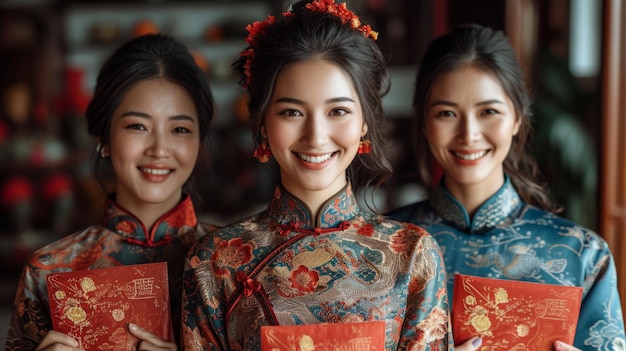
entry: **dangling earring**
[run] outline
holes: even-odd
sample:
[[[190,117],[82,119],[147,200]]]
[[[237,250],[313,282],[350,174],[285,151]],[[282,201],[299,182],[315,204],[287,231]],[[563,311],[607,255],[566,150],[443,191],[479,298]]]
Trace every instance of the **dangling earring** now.
[[[364,139],[364,137],[361,137],[358,148],[358,154],[367,154],[371,153],[371,143],[368,139]]]
[[[271,150],[267,142],[267,140],[263,140],[263,141],[257,148],[254,152],[254,157],[258,159],[262,163],[266,163],[268,162],[271,155],[272,155]]]

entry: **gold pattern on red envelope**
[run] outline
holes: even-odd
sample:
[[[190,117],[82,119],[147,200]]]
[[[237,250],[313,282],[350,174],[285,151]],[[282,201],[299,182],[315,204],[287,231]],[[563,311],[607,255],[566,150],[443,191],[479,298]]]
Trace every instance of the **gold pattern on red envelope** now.
[[[547,351],[552,350],[552,344],[556,339],[573,344],[582,295],[582,287],[576,287],[489,278],[456,274],[454,285],[452,314],[453,320],[453,334],[457,345],[477,335],[483,339],[481,350],[496,351],[520,350]]]
[[[53,326],[55,330],[68,334],[79,341],[80,347],[86,350],[136,350],[137,339],[128,332],[128,323],[134,323],[148,330],[166,340],[172,340],[172,328],[170,320],[167,266],[166,262],[57,273],[47,275],[47,282]]]
[[[385,349],[385,321],[370,321],[368,322],[342,323],[330,324],[326,323],[318,324],[283,326],[261,326],[261,351],[268,351],[375,351],[381,351]]]

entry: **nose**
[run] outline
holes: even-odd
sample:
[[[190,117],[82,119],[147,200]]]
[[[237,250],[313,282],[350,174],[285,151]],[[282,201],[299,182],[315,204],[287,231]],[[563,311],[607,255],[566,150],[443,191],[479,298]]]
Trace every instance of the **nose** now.
[[[151,157],[161,158],[165,157],[169,157],[171,149],[171,141],[169,133],[159,131],[154,133],[150,137],[150,144],[146,151],[147,155]]]
[[[306,122],[303,126],[304,130],[302,134],[302,143],[310,147],[315,148],[321,146],[327,143],[328,139],[328,131],[329,133],[327,122],[324,116],[320,113],[317,113],[308,117]]]
[[[481,129],[480,122],[475,114],[468,114],[461,117],[461,123],[459,123],[459,128],[458,135],[460,140],[468,145],[474,141],[479,139],[481,133]]]

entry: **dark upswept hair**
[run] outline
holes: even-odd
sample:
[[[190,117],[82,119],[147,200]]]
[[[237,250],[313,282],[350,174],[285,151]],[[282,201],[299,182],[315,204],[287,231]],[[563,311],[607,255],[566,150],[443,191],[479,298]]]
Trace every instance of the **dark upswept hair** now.
[[[201,145],[201,155],[205,152],[203,147],[209,134],[209,127],[215,111],[215,105],[209,84],[207,76],[194,61],[193,57],[186,46],[169,36],[161,34],[151,34],[135,38],[119,46],[102,66],[98,76],[93,97],[86,111],[86,115],[88,132],[104,144],[109,143],[110,129],[113,115],[126,94],[138,82],[153,79],[163,79],[183,87],[192,98],[198,114],[199,130]],[[104,183],[100,177],[100,163],[102,159],[98,155],[94,155],[92,165],[92,173],[104,189]]]
[[[305,8],[306,0],[293,5],[293,12],[287,16],[281,15],[277,16],[274,23],[268,26],[254,38],[254,45],[249,47],[254,50],[254,57],[250,63],[250,80],[245,73],[246,57],[242,56],[233,63],[233,68],[240,76],[240,84],[248,89],[249,97],[248,107],[252,124],[254,142],[257,146],[262,140],[261,130],[278,75],[287,67],[295,63],[313,60],[325,60],[342,68],[352,79],[362,107],[365,122],[368,126],[367,138],[371,140],[371,154],[358,155],[348,168],[347,173],[355,189],[369,185],[377,179],[377,187],[391,175],[392,169],[390,158],[390,142],[385,136],[385,123],[381,98],[388,92],[390,84],[384,57],[376,43],[361,32],[351,28],[349,24],[343,24],[340,18],[325,12],[314,12]]]
[[[413,104],[415,116],[414,120],[417,135],[424,135],[427,103],[433,85],[441,75],[468,66],[474,67],[495,77],[513,103],[520,125],[517,135],[513,137],[512,146],[503,164],[504,171],[510,178],[513,185],[524,201],[549,211],[558,212],[559,208],[553,204],[548,195],[546,186],[535,161],[525,148],[532,133],[532,120],[531,100],[524,82],[522,70],[514,50],[506,36],[500,31],[474,24],[455,26],[449,33],[435,39],[429,44],[420,64],[417,76]],[[416,141],[416,152],[418,167],[418,180],[429,192],[433,190],[434,184],[430,168],[434,160],[426,138],[418,137]]]

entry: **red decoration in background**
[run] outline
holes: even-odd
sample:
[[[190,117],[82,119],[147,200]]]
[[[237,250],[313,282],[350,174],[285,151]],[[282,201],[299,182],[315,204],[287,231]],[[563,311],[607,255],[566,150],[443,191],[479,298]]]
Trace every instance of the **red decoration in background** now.
[[[0,142],[2,142],[9,137],[9,128],[6,122],[0,119]]]
[[[91,100],[92,96],[84,92],[83,87],[83,83],[84,73],[83,69],[76,67],[67,67],[64,72],[65,80],[65,90],[63,94],[56,102],[55,107],[56,111],[60,116],[69,113],[78,113],[82,115],[86,112],[87,107]]]
[[[191,53],[194,61],[200,68],[204,73],[208,74],[209,72],[210,67],[209,62],[206,58],[201,52],[196,50],[192,50]]]
[[[43,195],[46,200],[56,199],[71,193],[73,189],[72,181],[70,177],[62,173],[58,173],[51,176],[43,186]]]
[[[22,177],[17,176],[8,180],[3,184],[1,196],[2,204],[5,207],[12,207],[21,202],[27,202],[32,200],[34,190],[33,189],[33,185],[29,179]]]
[[[145,35],[153,34],[157,34],[159,33],[159,29],[155,22],[154,22],[150,20],[141,20],[134,25],[132,33],[133,37],[137,37]]]

